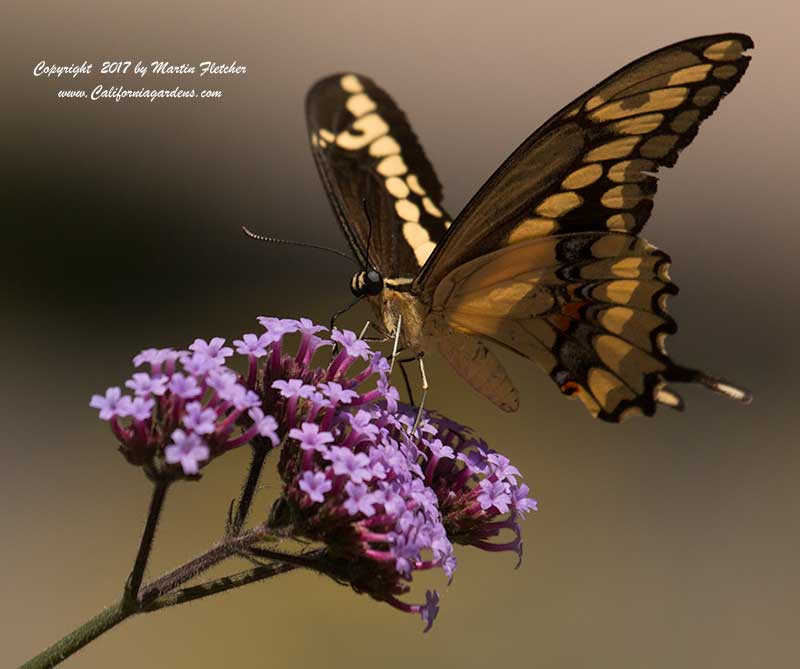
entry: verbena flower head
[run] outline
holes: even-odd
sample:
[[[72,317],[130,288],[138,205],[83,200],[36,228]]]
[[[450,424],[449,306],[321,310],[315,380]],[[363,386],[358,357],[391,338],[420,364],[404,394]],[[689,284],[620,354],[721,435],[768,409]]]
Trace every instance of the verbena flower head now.
[[[202,467],[216,457],[259,436],[277,444],[276,423],[274,418],[263,413],[259,396],[239,382],[238,375],[223,363],[233,352],[220,337],[207,342],[199,338],[185,351],[170,349],[146,349],[133,358],[134,367],[145,367],[146,371],[135,372],[125,384],[132,394],[123,394],[119,387],[109,388],[104,395],[94,395],[89,405],[99,410],[101,419],[109,421],[113,432],[120,443],[120,450],[131,464],[142,466],[151,477],[196,477]],[[238,425],[245,415],[249,425],[243,432]]]
[[[263,333],[247,333],[227,347],[223,339],[197,340],[185,351],[147,349],[134,359],[135,365],[150,364],[149,372],[137,372],[126,384],[133,394],[124,396],[119,388],[110,388],[104,396],[93,396],[91,404],[112,427],[128,460],[156,471],[175,471],[191,477],[213,458],[247,442],[266,450],[281,445],[277,468],[284,485],[268,525],[326,545],[319,566],[335,579],[403,611],[420,614],[429,629],[439,610],[439,594],[428,590],[424,603],[405,602],[415,572],[439,568],[451,580],[456,567],[453,543],[469,544],[491,551],[511,550],[521,554],[520,518],[535,507],[517,469],[463,426],[426,411],[415,428],[417,409],[399,403],[399,393],[388,381],[389,362],[352,332],[325,328],[310,321],[260,317]],[[246,371],[242,376],[225,366],[234,351],[246,359]],[[497,539],[505,529],[512,540]]]

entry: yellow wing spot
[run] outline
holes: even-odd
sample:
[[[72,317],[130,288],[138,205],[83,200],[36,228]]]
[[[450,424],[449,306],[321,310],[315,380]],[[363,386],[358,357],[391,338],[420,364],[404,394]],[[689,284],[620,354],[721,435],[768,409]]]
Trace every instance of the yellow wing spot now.
[[[620,371],[620,363],[627,355],[633,351],[633,346],[627,342],[617,337],[609,335],[602,335],[595,338],[593,342],[595,350],[601,359],[611,370],[616,372]]]
[[[637,416],[643,416],[644,413],[641,407],[635,406],[629,406],[620,413],[620,422],[625,421],[632,417]]]
[[[705,79],[708,72],[712,66],[711,64],[701,64],[679,70],[671,74],[667,83],[669,86],[679,85],[701,81]]]
[[[393,196],[398,199],[406,198],[410,193],[410,192],[405,182],[400,177],[390,177],[385,180],[385,185],[388,192]]]
[[[695,95],[693,99],[694,104],[701,107],[706,105],[713,101],[719,95],[721,88],[716,85],[709,85],[699,90]]]
[[[427,213],[435,217],[440,218],[442,217],[442,212],[433,202],[430,198],[424,197],[422,201],[423,206]]]
[[[339,147],[349,150],[358,150],[364,148],[376,139],[388,133],[389,127],[379,114],[371,113],[355,120],[352,124],[353,129],[360,133],[355,135],[348,131],[344,131],[336,137],[336,142]]]
[[[376,167],[377,172],[383,176],[399,176],[405,174],[407,171],[407,166],[400,155],[393,155],[383,159]]]
[[[594,96],[589,99],[585,105],[585,110],[590,111],[596,108],[605,103],[606,100],[600,96]]]
[[[420,266],[424,265],[428,258],[435,248],[436,244],[430,240],[415,248],[414,249],[415,256],[417,261]]]
[[[574,192],[562,192],[547,197],[536,209],[536,213],[545,217],[556,218],[579,206],[583,201],[582,197]]]
[[[377,107],[375,102],[367,95],[362,93],[349,96],[346,102],[346,107],[351,114],[356,117],[360,117],[370,112],[375,111]]]
[[[635,117],[616,122],[611,127],[612,131],[618,134],[627,135],[638,135],[647,133],[659,127],[664,119],[664,115],[660,113],[655,113]]]
[[[612,307],[602,311],[599,317],[600,324],[609,331],[615,334],[623,334],[625,330],[626,325],[633,319],[635,314],[634,310],[626,307]]]
[[[736,40],[726,40],[710,45],[703,53],[704,57],[713,61],[731,61],[740,57],[744,49],[743,44]]]
[[[525,220],[518,224],[508,236],[507,243],[512,244],[528,239],[542,237],[546,236],[554,232],[556,228],[556,221],[546,218],[535,218]]]
[[[677,142],[679,135],[657,135],[647,140],[640,148],[641,155],[647,158],[659,158],[663,157],[671,151]]]
[[[666,355],[666,348],[665,344],[666,344],[667,333],[663,332],[656,335],[656,346],[658,351]]]
[[[648,176],[642,172],[653,171],[656,166],[653,162],[647,160],[635,159],[617,163],[610,168],[608,172],[608,178],[613,181],[619,183],[644,181]]]
[[[443,223],[445,229],[449,229],[449,227],[453,224],[451,223],[453,222],[448,220]]]
[[[639,282],[634,280],[616,280],[597,287],[594,291],[599,299],[620,304],[628,304],[632,299],[636,290],[639,286]]]
[[[676,394],[663,387],[659,387],[654,394],[654,398],[657,402],[676,409],[682,406],[682,402],[679,396]]]
[[[599,259],[606,258],[613,258],[622,254],[631,248],[631,238],[620,235],[604,235],[592,244],[591,249],[592,256]]]
[[[395,209],[397,213],[403,220],[411,222],[418,223],[420,216],[420,211],[417,205],[406,199],[399,199],[395,204]]]
[[[319,140],[318,136],[316,132],[312,132],[311,135],[311,142],[312,146],[318,146],[319,142]]]
[[[597,403],[588,390],[581,386],[579,386],[575,394],[570,397],[573,399],[578,397],[593,417],[597,417],[601,410],[601,406]]]
[[[358,78],[352,74],[345,74],[340,80],[340,85],[343,90],[349,93],[359,93],[363,91],[363,87]]]
[[[616,408],[623,399],[634,399],[633,393],[623,385],[621,381],[608,371],[598,368],[593,368],[589,371],[588,378],[588,384],[592,393],[606,411],[611,412]]]
[[[319,134],[320,138],[324,140],[328,143],[334,142],[336,138],[332,132],[324,128],[319,130]]]
[[[602,166],[598,164],[592,164],[576,170],[566,177],[561,183],[561,187],[567,190],[572,190],[582,188],[594,182],[602,176],[603,172]]]
[[[423,226],[416,222],[405,222],[402,228],[403,236],[412,248],[415,249],[419,246],[430,240],[429,234],[428,233]]]
[[[606,222],[606,225],[609,230],[624,231],[632,230],[636,224],[636,219],[631,213],[623,213],[621,214],[615,214],[609,217]]]
[[[605,207],[615,209],[630,209],[636,206],[644,195],[638,185],[632,184],[625,184],[623,185],[614,187],[605,192],[601,198],[601,202]]]
[[[672,88],[660,89],[628,97],[602,106],[589,115],[592,120],[601,122],[613,120],[650,112],[661,111],[674,108],[682,104],[688,94],[688,87],[673,87]]]
[[[374,157],[383,157],[401,153],[401,148],[397,142],[390,135],[386,135],[375,140],[369,147],[369,154]]]
[[[682,133],[686,132],[693,125],[698,121],[700,115],[700,111],[696,109],[691,109],[682,112],[672,120],[670,125],[671,129],[677,132]]]
[[[323,139],[319,139],[319,146],[324,149],[325,148],[329,145],[329,143]]]
[[[602,361],[614,372],[620,375],[638,393],[644,392],[645,374],[663,370],[665,365],[647,354],[637,349],[627,342],[619,338],[608,335],[603,335],[594,339],[594,347]]]
[[[715,68],[712,72],[712,74],[715,78],[725,80],[729,79],[736,75],[738,71],[737,67],[733,65],[722,65]]]
[[[611,266],[610,269],[613,276],[617,278],[638,278],[641,274],[641,268],[644,260],[640,257],[629,257],[618,261]]]
[[[630,136],[607,143],[589,151],[584,158],[584,162],[592,162],[608,160],[627,157],[642,138],[638,136]]]
[[[406,177],[406,181],[410,189],[415,193],[419,195],[425,195],[425,191],[419,183],[418,178],[415,174],[410,174]]]

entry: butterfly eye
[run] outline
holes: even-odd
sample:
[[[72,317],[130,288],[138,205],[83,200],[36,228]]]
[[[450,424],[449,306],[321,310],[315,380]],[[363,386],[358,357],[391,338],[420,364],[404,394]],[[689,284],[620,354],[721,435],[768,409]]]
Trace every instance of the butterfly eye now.
[[[376,271],[370,270],[368,271],[362,271],[354,275],[351,281],[351,291],[356,297],[360,297],[378,295],[383,288],[383,277]]]
[[[364,286],[365,293],[369,295],[376,295],[380,293],[383,288],[383,280],[381,275],[377,271],[371,270],[366,272]]]

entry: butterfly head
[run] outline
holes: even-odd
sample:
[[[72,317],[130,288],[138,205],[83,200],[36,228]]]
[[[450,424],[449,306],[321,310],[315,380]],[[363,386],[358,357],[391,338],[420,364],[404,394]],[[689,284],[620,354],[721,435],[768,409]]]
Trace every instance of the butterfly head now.
[[[373,269],[360,271],[353,276],[350,286],[353,295],[359,298],[370,296],[374,296],[380,294],[384,287],[384,280],[380,273]]]

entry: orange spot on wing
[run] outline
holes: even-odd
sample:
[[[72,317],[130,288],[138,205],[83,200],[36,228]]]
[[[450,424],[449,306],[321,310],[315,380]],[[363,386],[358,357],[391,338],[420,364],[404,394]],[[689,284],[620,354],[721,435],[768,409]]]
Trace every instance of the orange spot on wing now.
[[[581,392],[581,387],[577,382],[573,381],[568,381],[560,386],[561,392],[567,395],[571,395],[577,392]]]

